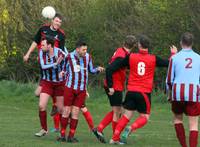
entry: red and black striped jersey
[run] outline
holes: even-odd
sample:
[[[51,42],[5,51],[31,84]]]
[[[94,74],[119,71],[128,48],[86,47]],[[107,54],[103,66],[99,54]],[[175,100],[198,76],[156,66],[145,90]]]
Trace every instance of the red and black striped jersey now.
[[[55,40],[55,44],[54,46],[61,49],[61,50],[66,51],[64,50],[65,42],[65,34],[63,30],[61,29],[55,30],[51,29],[50,25],[46,24],[42,26],[38,31],[34,38],[34,40],[37,44],[38,45],[38,49],[42,48],[41,47],[41,43],[42,39],[46,37],[46,36],[50,36],[54,38]]]

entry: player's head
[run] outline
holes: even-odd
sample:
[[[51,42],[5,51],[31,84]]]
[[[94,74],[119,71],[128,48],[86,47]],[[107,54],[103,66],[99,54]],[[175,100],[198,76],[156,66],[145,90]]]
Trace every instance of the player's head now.
[[[148,49],[150,46],[150,39],[145,35],[140,35],[138,41],[138,48],[141,49]]]
[[[54,38],[47,36],[45,37],[47,38],[43,38],[41,43],[41,47],[43,51],[49,51],[50,49],[54,47]]]
[[[124,46],[126,48],[131,50],[132,49],[136,48],[137,46],[137,41],[136,37],[132,35],[127,35],[129,36],[126,36],[124,43],[123,47]]]
[[[80,57],[81,55],[81,57],[85,56],[86,52],[87,54],[87,45],[85,41],[81,40],[78,40],[80,41],[77,41],[76,46],[76,50]]]
[[[194,39],[193,34],[192,34],[188,32],[184,32],[186,33],[182,34],[180,43],[182,48],[191,48],[193,44],[193,37]]]
[[[61,27],[62,21],[63,19],[61,14],[57,13],[56,13],[52,20],[52,25],[53,29],[57,30],[58,29]]]

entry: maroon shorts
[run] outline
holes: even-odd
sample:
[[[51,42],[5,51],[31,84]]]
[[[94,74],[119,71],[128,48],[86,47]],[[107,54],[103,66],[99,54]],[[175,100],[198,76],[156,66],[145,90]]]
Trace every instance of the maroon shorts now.
[[[189,116],[199,116],[200,114],[200,102],[182,102],[172,101],[172,106],[171,108],[173,113],[177,114],[181,114],[184,113]]]
[[[73,106],[71,105],[76,106],[80,108],[81,108],[84,103],[85,103],[86,95],[86,90],[83,91],[79,90],[75,90],[71,88],[69,88],[65,86],[64,91],[64,106]]]
[[[39,86],[41,86],[42,88],[42,86],[45,82],[45,80],[41,79],[39,82]]]
[[[56,96],[63,96],[64,90],[64,84],[66,83],[62,82],[53,82],[45,81],[43,80],[42,84],[42,88],[41,93],[46,93],[53,97]]]

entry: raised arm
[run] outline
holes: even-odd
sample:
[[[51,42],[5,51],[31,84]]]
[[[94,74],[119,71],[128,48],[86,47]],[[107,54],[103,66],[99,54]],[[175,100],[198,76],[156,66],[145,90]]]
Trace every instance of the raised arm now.
[[[169,63],[169,61],[172,57],[172,56],[176,54],[178,50],[177,50],[176,46],[172,45],[173,46],[170,46],[171,55],[170,55],[169,59],[163,59],[157,56],[156,57],[156,66],[159,67],[168,67]]]
[[[34,41],[33,41],[27,52],[24,56],[23,58],[24,62],[27,62],[30,56],[30,55],[34,50],[37,46],[37,43]]]
[[[172,58],[169,63],[169,65],[167,75],[166,82],[169,87],[169,90],[171,90],[175,75],[174,73],[174,69],[173,58]]]
[[[33,41],[26,54],[24,55],[23,59],[26,63],[27,62],[31,54],[40,42],[41,40],[41,28],[40,28],[35,36]]]

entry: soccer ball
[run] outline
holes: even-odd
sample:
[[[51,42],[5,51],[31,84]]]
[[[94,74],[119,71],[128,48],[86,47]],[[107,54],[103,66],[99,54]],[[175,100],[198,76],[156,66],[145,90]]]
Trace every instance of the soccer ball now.
[[[55,15],[56,13],[55,9],[51,6],[47,6],[43,8],[42,12],[42,16],[46,18],[52,19]]]

